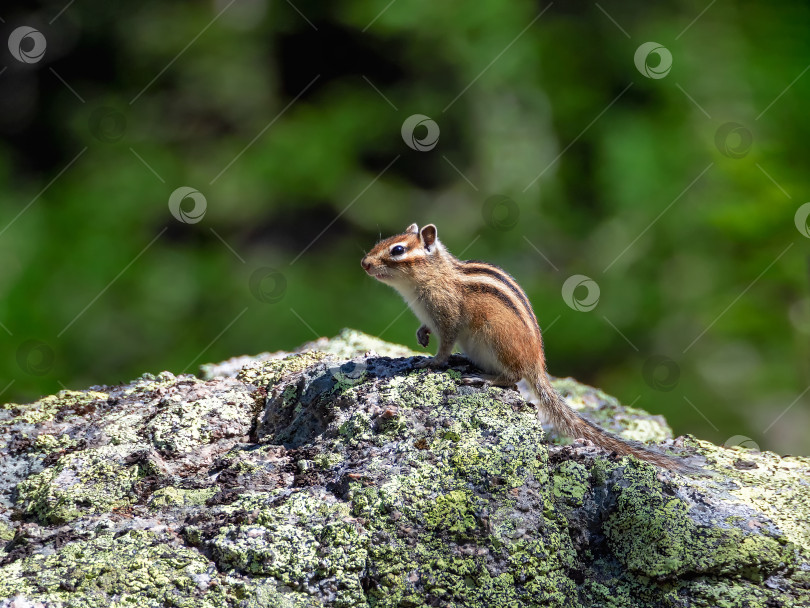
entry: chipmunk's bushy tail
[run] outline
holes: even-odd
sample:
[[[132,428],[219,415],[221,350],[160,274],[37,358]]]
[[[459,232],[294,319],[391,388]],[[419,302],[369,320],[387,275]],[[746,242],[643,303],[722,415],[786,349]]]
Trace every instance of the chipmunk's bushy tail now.
[[[606,450],[622,455],[631,455],[667,469],[680,472],[696,472],[698,469],[680,460],[640,446],[632,445],[626,441],[600,428],[583,417],[568,405],[563,397],[549,384],[548,379],[544,377],[533,383],[536,395],[540,401],[544,413],[559,432],[571,438],[584,438]]]

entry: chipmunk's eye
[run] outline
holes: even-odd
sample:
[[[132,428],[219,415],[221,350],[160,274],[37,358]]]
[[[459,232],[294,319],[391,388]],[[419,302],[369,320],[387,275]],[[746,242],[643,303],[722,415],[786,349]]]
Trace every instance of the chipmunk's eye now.
[[[394,246],[390,251],[391,256],[397,256],[402,255],[406,252],[405,247],[401,245],[396,245],[398,246]]]

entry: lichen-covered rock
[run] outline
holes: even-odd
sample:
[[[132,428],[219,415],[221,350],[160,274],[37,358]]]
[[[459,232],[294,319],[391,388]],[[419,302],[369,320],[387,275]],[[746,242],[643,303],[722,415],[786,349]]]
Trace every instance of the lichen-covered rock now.
[[[615,433],[691,459],[714,475],[684,477],[629,458],[619,460],[589,445],[559,441],[547,434],[533,407],[517,390],[463,385],[460,374],[473,371],[463,357],[453,357],[447,371],[417,370],[413,351],[347,329],[336,339],[317,341],[293,353],[274,353],[204,366],[203,378],[147,375],[127,385],[63,392],[28,405],[7,404],[0,409],[0,608],[13,606],[392,607],[657,607],[716,606],[745,608],[810,605],[810,459],[723,448],[690,438],[673,439],[665,422],[567,378],[554,383],[570,404]]]

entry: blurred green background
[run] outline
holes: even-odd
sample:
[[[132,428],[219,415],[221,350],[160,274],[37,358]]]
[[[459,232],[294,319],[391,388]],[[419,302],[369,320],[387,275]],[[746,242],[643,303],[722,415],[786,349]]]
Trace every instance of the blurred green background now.
[[[347,326],[415,347],[417,322],[394,291],[364,276],[358,261],[379,237],[432,221],[451,252],[500,264],[524,285],[542,325],[551,374],[574,376],[668,419],[676,431],[720,442],[755,444],[781,453],[810,453],[810,399],[807,192],[810,82],[810,7],[792,2],[674,2],[665,7],[640,3],[433,2],[408,0],[120,2],[3,3],[0,26],[5,41],[20,25],[36,28],[48,42],[44,57],[28,64],[14,57],[35,51],[33,38],[3,47],[0,77],[0,340],[0,400],[27,401],[57,390],[126,381],[146,371],[196,371],[200,364],[241,354],[290,348]],[[433,147],[425,121],[403,138],[402,123],[417,113],[430,118],[441,133]],[[206,207],[187,197],[170,210],[170,195],[180,186],[200,191]]]

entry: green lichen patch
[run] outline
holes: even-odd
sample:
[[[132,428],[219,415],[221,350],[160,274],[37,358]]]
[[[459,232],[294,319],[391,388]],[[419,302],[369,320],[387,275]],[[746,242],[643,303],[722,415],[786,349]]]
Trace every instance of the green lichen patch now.
[[[369,546],[369,566],[374,583],[368,591],[369,605],[382,607],[443,605],[452,606],[569,606],[576,586],[564,575],[574,556],[562,517],[542,522],[543,507],[553,508],[545,498],[548,493],[547,454],[542,443],[543,431],[532,407],[509,400],[500,388],[458,395],[447,384],[438,392],[429,391],[436,403],[404,415],[408,423],[403,433],[431,439],[422,443],[405,440],[397,445],[401,473],[393,473],[380,462],[371,462],[368,468],[376,481],[375,485],[352,484],[353,514],[364,521],[374,542]],[[387,400],[406,382],[400,381],[378,387]],[[429,420],[420,419],[419,413],[428,412]]]
[[[331,453],[322,453],[316,454],[312,461],[321,469],[327,470],[332,468],[343,462],[345,458],[344,455],[338,452]]]
[[[213,441],[222,438],[237,438],[246,435],[252,426],[254,403],[246,391],[234,389],[223,393],[205,395],[190,402],[171,402],[149,421],[144,432],[149,438],[153,446],[164,454],[177,455],[185,454]]]
[[[151,373],[145,373],[135,380],[121,387],[116,393],[119,398],[127,398],[151,395],[160,390],[169,388],[184,380],[193,379],[191,375],[177,377],[169,371],[163,371],[156,375]]]
[[[670,577],[696,573],[735,574],[760,581],[768,574],[795,562],[794,547],[764,534],[745,533],[742,529],[710,525],[699,525],[689,516],[689,508],[684,500],[665,491],[663,484],[658,480],[656,468],[646,463],[628,464],[621,482],[613,489],[619,492],[616,510],[605,524],[605,532],[617,557],[632,571],[651,577]]]
[[[344,422],[338,428],[338,433],[345,441],[349,446],[356,446],[362,441],[367,441],[372,440],[372,422],[370,416],[365,412],[355,412]]]
[[[541,424],[532,408],[515,409],[498,399],[499,389],[494,389],[488,394],[472,394],[448,399],[446,407],[440,408],[436,411],[448,418],[456,420],[445,433],[440,432],[441,444],[435,446],[433,450],[446,449],[456,475],[496,493],[520,487],[529,476],[542,483],[547,479],[547,472],[544,466],[547,457],[543,441],[543,432]]]
[[[553,496],[571,506],[581,506],[585,495],[589,487],[589,473],[587,469],[584,465],[571,461],[563,463],[554,470],[553,481]]]
[[[216,492],[216,488],[189,489],[185,489],[173,487],[165,487],[153,492],[147,503],[150,509],[157,510],[176,507],[180,507],[203,506]]]
[[[459,489],[443,493],[423,504],[423,513],[426,529],[434,532],[439,531],[445,532],[459,540],[463,540],[471,537],[478,527],[475,517],[476,501],[474,496],[470,492]]]
[[[219,575],[211,562],[195,550],[173,545],[166,538],[147,532],[133,530],[123,535],[102,534],[88,541],[71,542],[50,555],[36,554],[0,568],[0,597],[25,596],[58,607],[93,608],[135,606],[147,608],[171,606],[179,608],[220,608],[242,606],[296,608],[313,605],[290,593],[279,592],[272,581],[250,581]]]
[[[780,608],[799,608],[810,605],[810,591],[794,596],[784,592],[778,585],[760,586],[749,580],[732,578],[726,579],[711,577],[679,582],[671,592],[669,600],[670,605],[678,606],[679,598],[690,597],[690,606],[718,608],[769,608],[778,606]]]
[[[367,593],[370,606],[383,607],[444,605],[457,607],[472,606],[569,606],[576,593],[575,585],[565,576],[571,554],[566,534],[554,525],[540,525],[536,517],[528,517],[513,508],[500,512],[497,506],[460,489],[442,493],[410,485],[406,479],[398,479],[399,485],[389,484],[378,490],[372,488],[358,489],[354,495],[355,510],[371,529],[368,569],[373,582]]]
[[[130,503],[133,484],[144,474],[137,465],[125,465],[122,461],[124,455],[129,454],[129,450],[111,446],[106,446],[72,453],[61,456],[56,463],[37,474],[32,475],[18,485],[18,506],[23,515],[46,524],[58,524],[71,521],[84,515],[103,513]]]
[[[238,380],[260,387],[270,387],[286,376],[303,371],[314,364],[328,357],[327,353],[319,351],[310,351],[291,355],[286,357],[262,362],[254,366],[246,366],[237,375]]]
[[[736,485],[729,491],[732,495],[771,519],[787,539],[803,549],[806,555],[810,554],[810,482],[807,478],[810,467],[810,457],[782,457],[770,452],[763,453],[741,447],[727,448],[702,441],[692,441],[712,464],[714,469],[722,473],[723,477],[733,479]],[[751,464],[742,468],[736,466],[741,460]]]
[[[14,415],[10,419],[4,420],[0,419],[0,427],[14,425],[20,423],[35,424],[47,421],[53,420],[57,413],[65,412],[77,415],[83,415],[95,409],[95,404],[108,398],[107,393],[92,390],[82,391],[63,390],[55,395],[51,395],[32,403],[26,404],[19,404],[9,403],[0,405],[0,409],[9,410]]]
[[[112,445],[132,444],[140,442],[144,440],[140,433],[143,427],[144,421],[147,415],[145,411],[130,412],[126,410],[122,412],[111,412],[105,419],[102,425],[102,429]]]
[[[672,438],[672,432],[668,425],[666,425],[660,417],[651,417],[645,412],[636,408],[625,407],[625,415],[611,418],[615,424],[619,424],[622,428],[617,434],[624,439],[641,442],[661,442],[666,440]]]
[[[365,599],[360,579],[367,557],[368,533],[351,515],[347,504],[335,502],[308,492],[295,492],[278,506],[254,496],[230,506],[225,512],[243,511],[252,513],[252,523],[222,527],[217,535],[206,542],[206,546],[213,554],[220,567],[254,575],[268,576],[291,589],[311,594],[323,589],[332,599],[331,605],[348,607],[365,605]]]
[[[76,440],[72,439],[66,434],[55,435],[47,433],[38,434],[34,442],[33,449],[46,454],[56,451],[63,450],[74,447],[79,443]]]
[[[455,393],[457,386],[457,381],[444,373],[422,370],[418,370],[405,375],[396,376],[382,384],[379,390],[380,398],[383,403],[395,404],[400,407],[425,407],[429,408],[437,406],[445,401],[447,395]]]

